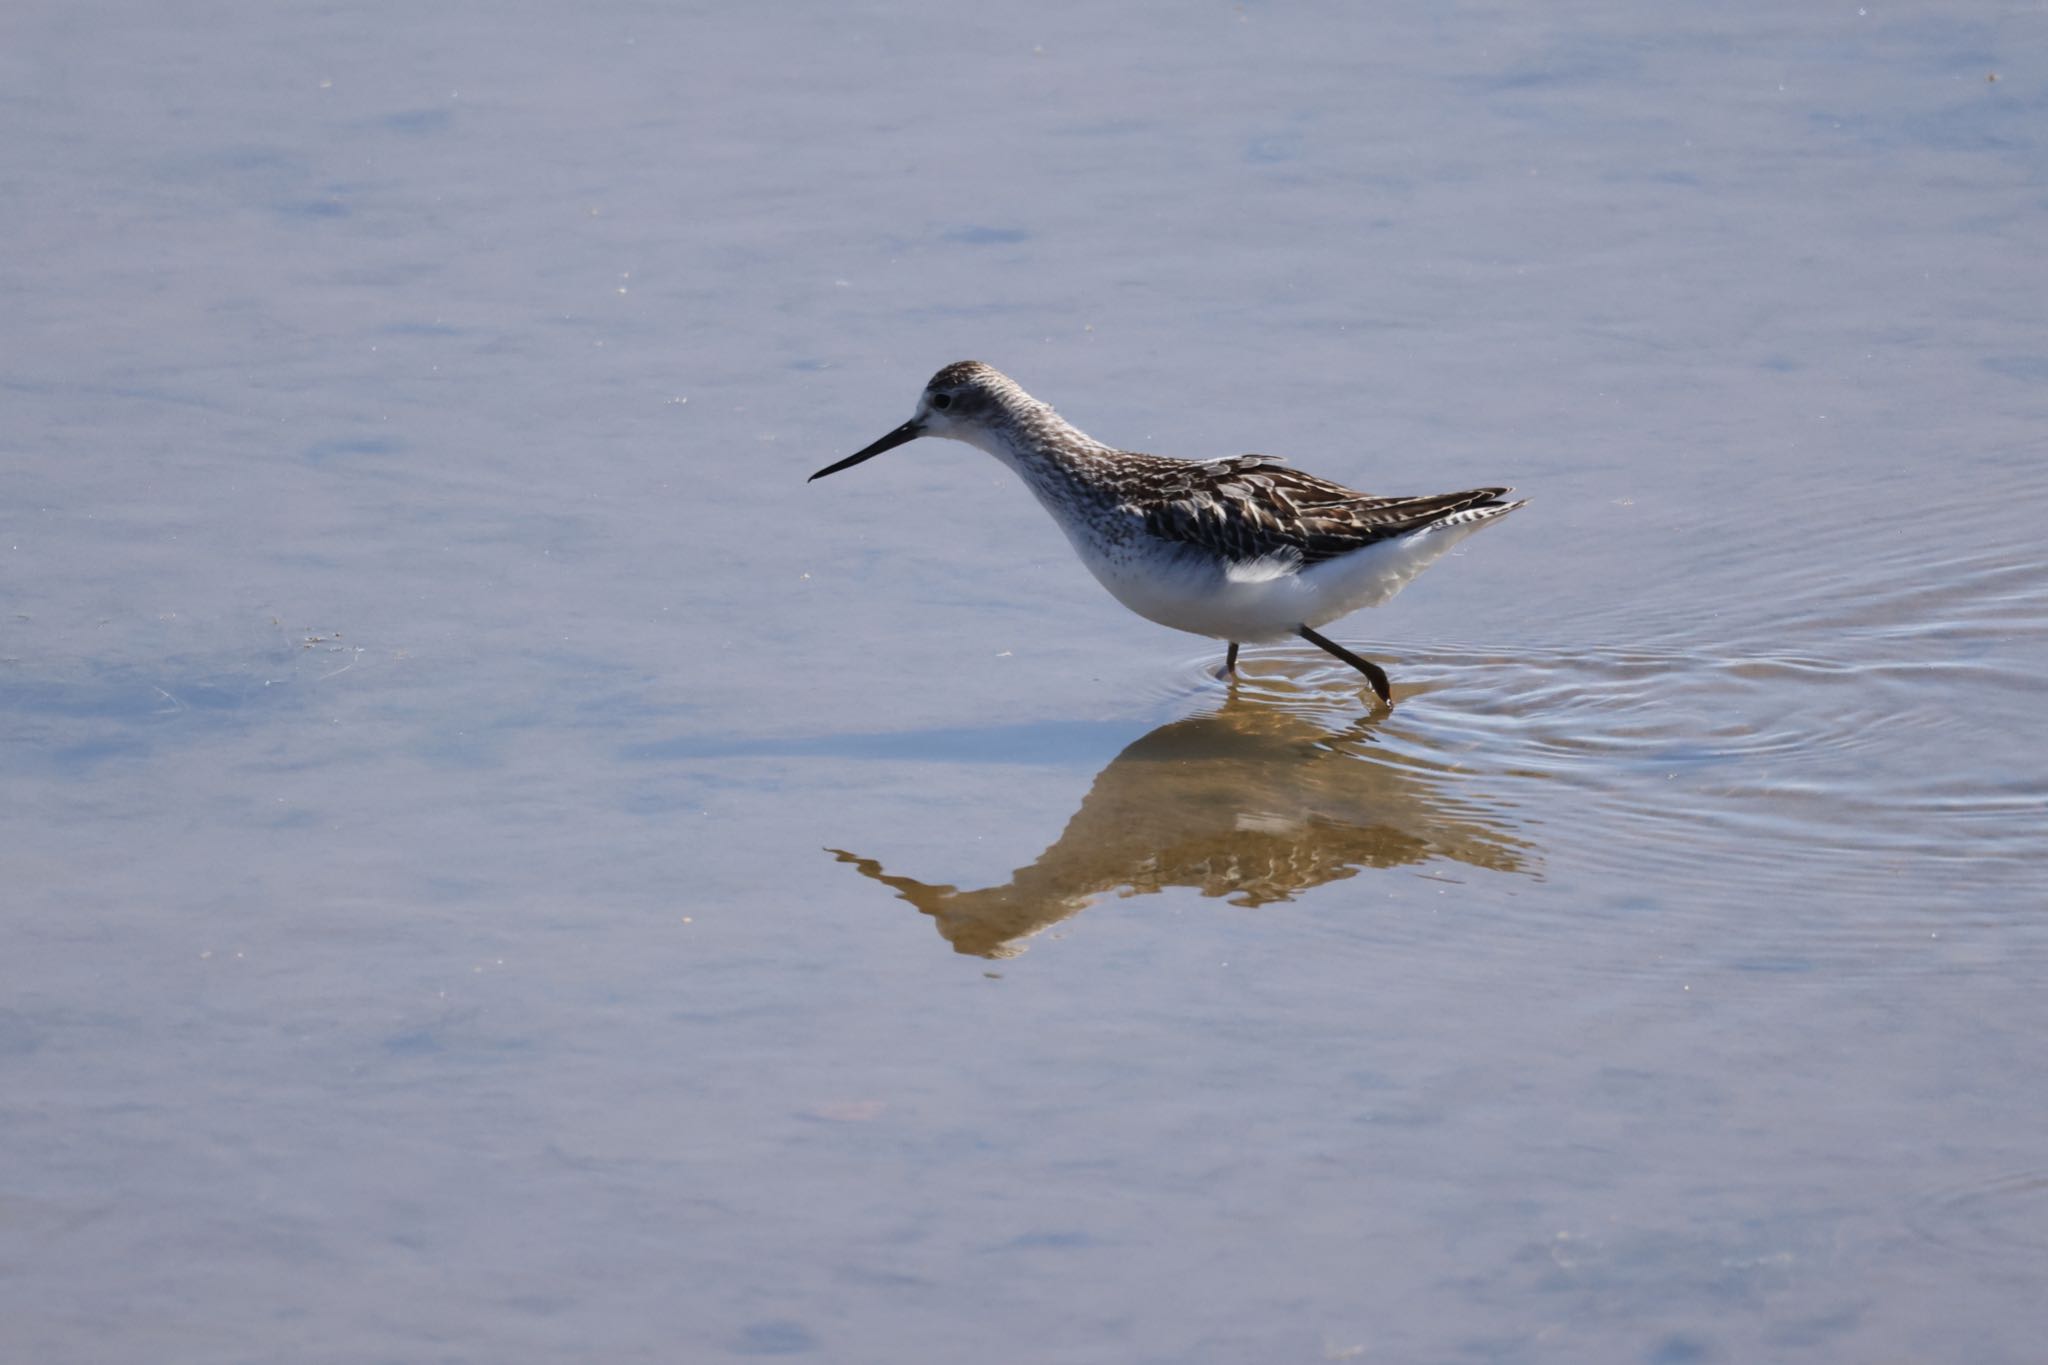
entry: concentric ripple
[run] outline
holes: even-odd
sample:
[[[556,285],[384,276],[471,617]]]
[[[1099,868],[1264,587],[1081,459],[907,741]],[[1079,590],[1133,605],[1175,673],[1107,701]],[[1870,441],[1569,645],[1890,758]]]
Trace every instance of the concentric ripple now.
[[[1915,1203],[1906,1220],[1916,1235],[1947,1252],[1986,1258],[2013,1275],[2035,1274],[2048,1259],[2048,1168],[2032,1167],[1932,1192]]]
[[[2048,778],[2025,737],[2041,723],[2041,683],[2026,657],[2048,618],[2048,562],[1989,550],[1940,562],[1941,591],[1904,555],[1877,570],[1888,591],[1869,590],[1856,602],[1790,595],[1740,637],[1515,650],[1361,643],[1396,679],[1396,710],[1369,716],[1370,697],[1352,670],[1307,647],[1267,646],[1246,654],[1232,695],[1314,720],[1360,762],[1409,766],[1467,778],[1461,793],[1541,846],[1549,876],[1581,876],[1601,899],[1739,968],[1886,974],[1964,961],[1989,934],[2009,962],[2015,953],[2048,965],[2048,926],[2039,914],[2039,869],[2048,859]],[[1185,695],[1227,694],[1209,655],[1187,662],[1174,681]]]

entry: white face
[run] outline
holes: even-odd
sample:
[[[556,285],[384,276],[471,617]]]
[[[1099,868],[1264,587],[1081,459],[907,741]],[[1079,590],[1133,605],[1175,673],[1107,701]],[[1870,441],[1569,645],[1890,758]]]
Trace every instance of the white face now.
[[[988,439],[988,415],[996,403],[995,396],[986,388],[971,381],[946,384],[934,383],[921,395],[914,421],[925,436],[948,438],[980,445]]]
[[[963,419],[964,406],[954,391],[929,387],[921,396],[914,419],[925,436],[962,439],[961,428],[968,424]]]
[[[1000,383],[1001,377],[980,367],[956,366],[940,374],[926,389],[911,420],[864,449],[815,473],[812,480],[847,469],[917,438],[928,436],[959,440],[989,451],[1000,445],[989,418],[1002,402],[992,383]]]

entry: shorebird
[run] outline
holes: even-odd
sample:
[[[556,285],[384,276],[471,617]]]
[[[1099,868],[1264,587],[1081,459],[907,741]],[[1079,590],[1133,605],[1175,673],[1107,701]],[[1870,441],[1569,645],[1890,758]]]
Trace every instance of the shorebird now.
[[[811,481],[839,472],[925,435],[960,440],[993,455],[1019,475],[1063,529],[1084,564],[1120,603],[1151,621],[1228,644],[1220,675],[1234,678],[1240,645],[1301,637],[1363,673],[1382,705],[1392,706],[1391,684],[1381,667],[1320,634],[1315,628],[1387,600],[1466,535],[1525,503],[1504,501],[1511,488],[1494,487],[1423,496],[1372,496],[1303,472],[1264,454],[1190,461],[1117,449],[1087,436],[998,370],[974,360],[943,367],[927,384],[912,418],[863,449],[814,473]]]

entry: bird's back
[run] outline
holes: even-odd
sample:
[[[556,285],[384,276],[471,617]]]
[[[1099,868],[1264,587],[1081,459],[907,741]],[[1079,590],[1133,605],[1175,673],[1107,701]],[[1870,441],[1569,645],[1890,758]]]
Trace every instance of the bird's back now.
[[[1305,569],[1377,544],[1427,531],[1477,525],[1523,504],[1505,502],[1509,487],[1493,487],[1422,496],[1375,496],[1302,472],[1269,456],[1249,455],[1205,462],[1146,457],[1144,464],[1131,467],[1125,498],[1153,536],[1198,548],[1233,564],[1287,557]]]

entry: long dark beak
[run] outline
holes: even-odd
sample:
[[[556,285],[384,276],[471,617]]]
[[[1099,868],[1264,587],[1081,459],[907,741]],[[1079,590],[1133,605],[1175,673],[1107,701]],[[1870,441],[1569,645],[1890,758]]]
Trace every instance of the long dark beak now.
[[[912,419],[860,451],[814,473],[807,481],[812,481],[854,466],[885,452],[918,438],[924,433],[917,419]]]

